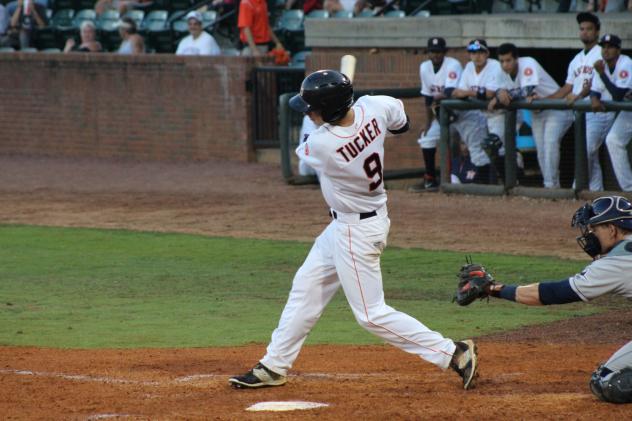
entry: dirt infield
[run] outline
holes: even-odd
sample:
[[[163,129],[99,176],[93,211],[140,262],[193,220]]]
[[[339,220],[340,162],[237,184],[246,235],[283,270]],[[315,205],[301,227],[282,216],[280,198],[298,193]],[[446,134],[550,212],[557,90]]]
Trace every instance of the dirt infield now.
[[[0,413],[4,419],[273,419],[281,418],[370,419],[418,419],[466,417],[476,419],[628,419],[632,413],[631,407],[598,403],[586,386],[592,370],[632,336],[632,314],[620,311],[587,318],[576,319],[480,339],[481,375],[477,389],[466,393],[460,390],[458,378],[389,346],[306,346],[286,387],[255,391],[236,391],[227,387],[226,377],[249,368],[264,351],[264,344],[233,348],[166,350],[70,350],[0,347]],[[327,224],[327,210],[317,187],[292,187],[284,184],[277,166],[215,162],[192,164],[145,163],[17,157],[0,157],[0,223],[137,229],[228,236],[310,241]],[[464,251],[485,251],[584,259],[576,244],[568,221],[580,202],[419,194],[393,189],[389,194],[389,212],[392,223],[390,245]],[[302,400],[328,403],[330,407],[282,415],[245,412],[245,408],[257,402],[270,400]]]

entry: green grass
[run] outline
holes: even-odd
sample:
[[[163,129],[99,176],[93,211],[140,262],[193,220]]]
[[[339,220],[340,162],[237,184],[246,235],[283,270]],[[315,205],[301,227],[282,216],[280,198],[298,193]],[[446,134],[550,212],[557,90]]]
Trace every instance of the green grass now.
[[[113,347],[189,347],[237,345],[252,342],[267,342],[287,298],[293,276],[312,246],[308,243],[206,237],[180,234],[144,233],[116,230],[73,229],[0,225],[0,344],[82,348]],[[463,253],[388,248],[383,255],[382,262],[387,303],[417,318],[431,328],[454,339],[601,311],[601,306],[580,304],[534,308],[501,301],[478,302],[465,309],[450,302],[456,282],[455,272],[464,260]],[[473,260],[486,264],[500,280],[521,284],[546,279],[560,279],[581,269],[584,263],[551,258],[520,257],[495,254],[473,254]],[[367,344],[381,342],[357,326],[340,291],[308,339],[308,343],[342,343]]]

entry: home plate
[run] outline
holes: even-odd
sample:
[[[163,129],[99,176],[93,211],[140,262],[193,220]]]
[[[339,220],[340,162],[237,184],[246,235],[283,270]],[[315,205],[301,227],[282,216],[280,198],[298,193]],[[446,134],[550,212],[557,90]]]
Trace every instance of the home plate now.
[[[304,410],[330,406],[325,403],[312,402],[300,401],[269,401],[267,402],[259,402],[245,409],[248,411],[281,411]]]

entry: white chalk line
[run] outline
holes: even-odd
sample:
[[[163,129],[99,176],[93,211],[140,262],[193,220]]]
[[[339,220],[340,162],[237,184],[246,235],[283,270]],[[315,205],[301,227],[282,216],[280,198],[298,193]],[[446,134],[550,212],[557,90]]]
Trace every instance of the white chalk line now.
[[[148,386],[162,386],[172,384],[188,384],[208,380],[227,380],[229,376],[225,374],[198,374],[185,376],[166,381],[152,381],[138,380],[105,376],[97,376],[78,374],[71,374],[51,372],[11,369],[0,369],[0,374],[9,374],[21,376],[30,376],[50,378],[59,378],[67,380],[83,382],[93,382],[111,384],[126,384]],[[393,379],[393,374],[383,373],[303,373],[301,374],[292,374],[287,377],[292,378],[323,379],[352,380],[370,377],[381,377],[388,376]]]

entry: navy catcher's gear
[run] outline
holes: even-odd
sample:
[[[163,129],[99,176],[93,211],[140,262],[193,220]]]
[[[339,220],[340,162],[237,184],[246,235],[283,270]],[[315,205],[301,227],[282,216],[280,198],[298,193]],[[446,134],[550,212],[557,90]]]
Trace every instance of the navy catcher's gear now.
[[[334,70],[319,70],[308,75],[302,83],[300,93],[291,98],[289,102],[290,107],[295,110],[304,113],[311,111],[318,111],[324,121],[330,123],[342,119],[353,104],[353,87],[351,81],[346,75]]]
[[[614,403],[628,403],[632,402],[632,368],[625,368],[619,371],[609,372],[602,364],[592,375],[589,384],[593,394],[603,401]]]

